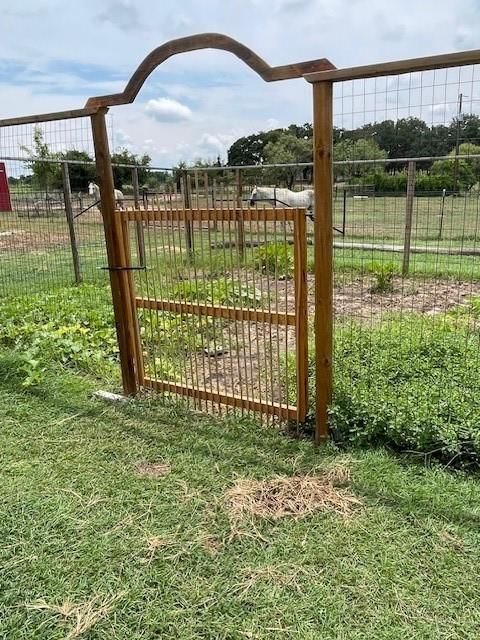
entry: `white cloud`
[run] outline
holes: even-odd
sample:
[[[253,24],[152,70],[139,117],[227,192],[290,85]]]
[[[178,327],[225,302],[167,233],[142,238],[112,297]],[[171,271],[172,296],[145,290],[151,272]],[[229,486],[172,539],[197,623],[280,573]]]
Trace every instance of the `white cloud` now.
[[[279,120],[275,118],[268,118],[266,124],[267,130],[279,128],[280,124]]]
[[[137,6],[136,8],[130,0],[114,0],[109,3],[106,9],[98,16],[103,22],[110,23],[114,26],[123,31],[137,30],[141,25],[140,16]]]
[[[192,119],[192,112],[188,107],[173,99],[164,97],[156,99],[152,99],[148,101],[145,107],[145,113],[153,119],[159,122],[178,122]]]
[[[201,137],[198,144],[199,155],[210,157],[212,154],[215,155],[225,156],[228,149],[238,136],[231,134],[216,134],[204,133]]]
[[[115,150],[120,148],[129,150],[132,150],[132,140],[131,136],[126,133],[123,129],[114,129],[114,138],[113,142]]]

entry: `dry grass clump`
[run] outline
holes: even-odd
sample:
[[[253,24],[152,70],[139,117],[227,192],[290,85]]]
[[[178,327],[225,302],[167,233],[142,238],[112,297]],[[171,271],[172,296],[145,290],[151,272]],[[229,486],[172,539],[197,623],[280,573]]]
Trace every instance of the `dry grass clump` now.
[[[80,636],[88,631],[100,620],[105,618],[116,601],[123,597],[126,593],[123,592],[109,597],[99,595],[94,597],[89,601],[84,603],[76,604],[68,600],[60,605],[50,604],[44,600],[40,600],[26,605],[27,608],[34,610],[42,610],[47,611],[66,620],[72,619],[74,622],[73,626],[65,637],[65,640],[72,640]]]
[[[161,462],[140,462],[136,464],[136,469],[139,474],[144,475],[148,477],[155,478],[166,476],[171,470],[171,466],[169,463]]]
[[[334,485],[338,485],[342,486],[346,485],[350,483],[351,475],[350,468],[348,465],[347,461],[341,460],[334,463],[330,466],[324,476]]]
[[[289,477],[280,476],[269,480],[262,481],[247,479],[241,479],[231,488],[226,492],[226,500],[229,511],[236,518],[252,516],[276,520],[284,517],[301,518],[318,511],[329,511],[345,517],[350,516],[353,510],[362,504],[360,500],[345,490],[336,488],[331,477],[337,478],[338,470],[334,474],[330,472],[323,475],[300,475]]]
[[[278,567],[270,565],[264,567],[256,567],[246,569],[243,574],[244,580],[235,586],[235,591],[238,592],[240,597],[247,595],[252,588],[256,586],[259,582],[263,582],[279,588],[292,587],[300,594],[302,594],[301,583],[299,576],[305,578],[309,573],[303,568],[298,566]]]

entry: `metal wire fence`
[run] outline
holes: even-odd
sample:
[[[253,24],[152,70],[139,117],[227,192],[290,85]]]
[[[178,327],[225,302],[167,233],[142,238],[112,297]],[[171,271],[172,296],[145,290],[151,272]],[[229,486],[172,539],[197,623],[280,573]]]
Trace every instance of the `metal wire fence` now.
[[[476,331],[480,294],[479,200],[480,162],[478,130],[469,125],[464,113],[477,114],[480,103],[480,77],[477,66],[471,66],[336,83],[334,99],[335,148],[333,205],[334,311],[337,336],[349,335],[350,344],[363,340],[355,372],[350,368],[352,390],[359,370],[372,388],[377,383],[373,374],[369,379],[372,350],[379,348],[375,332],[389,328],[407,342],[427,334],[432,324],[443,324],[466,339]],[[0,296],[11,297],[66,287],[79,282],[95,284],[106,289],[108,278],[103,226],[96,194],[87,188],[95,179],[94,163],[77,154],[93,154],[89,120],[79,119],[42,125],[42,139],[35,139],[37,129],[31,125],[0,128],[0,159],[8,180],[8,198],[0,199],[4,211],[0,213]],[[197,304],[202,281],[206,305],[226,306],[212,297],[221,275],[225,282],[223,294],[242,295],[242,286],[256,290],[252,280],[285,291],[286,314],[293,284],[278,265],[292,259],[287,249],[295,244],[295,228],[288,216],[272,227],[221,220],[212,214],[211,219],[176,226],[154,219],[132,218],[129,236],[132,262],[143,270],[136,279],[140,298],[149,298],[153,287],[179,294],[178,304]],[[285,201],[285,169],[289,168],[289,188],[303,194],[312,189],[312,163],[289,165],[160,169],[123,165],[121,208],[148,211],[164,210],[166,200],[171,208],[221,211],[255,207],[263,211],[292,204]],[[273,379],[284,390],[296,385],[288,370],[289,350],[295,352],[288,325],[259,340],[244,339],[253,326],[237,321],[198,347],[197,339],[205,330],[188,334],[193,346],[176,361],[185,379],[176,386],[190,387],[194,376],[208,378],[218,394],[238,391],[242,375],[253,394],[251,369],[261,353],[270,368],[257,390],[275,402],[281,395],[278,389],[266,389]],[[146,341],[147,375],[156,380],[170,362],[155,355],[168,313],[152,324],[152,309],[140,309],[139,313]],[[314,282],[313,231],[317,212],[307,207],[306,234],[307,259],[306,304],[309,321],[314,315]],[[433,151],[428,155],[392,157],[407,147],[406,134],[422,137],[422,148]],[[263,251],[265,262],[271,252],[271,274],[255,271]],[[234,347],[240,338],[248,352],[239,365],[235,360],[240,350]],[[187,260],[202,248],[197,267]],[[181,265],[173,278],[172,254]],[[227,380],[229,367],[238,370],[235,379]],[[195,284],[189,293],[180,287],[192,280]],[[413,118],[424,123],[420,129],[411,129]],[[267,352],[279,352],[283,358],[268,359]],[[287,391],[281,402],[296,402]],[[40,155],[44,142],[50,155]],[[225,351],[211,359],[210,351]],[[268,189],[258,197],[258,186]],[[439,375],[437,392],[444,382]],[[250,276],[243,267],[252,266]],[[77,158],[66,155],[75,150]]]

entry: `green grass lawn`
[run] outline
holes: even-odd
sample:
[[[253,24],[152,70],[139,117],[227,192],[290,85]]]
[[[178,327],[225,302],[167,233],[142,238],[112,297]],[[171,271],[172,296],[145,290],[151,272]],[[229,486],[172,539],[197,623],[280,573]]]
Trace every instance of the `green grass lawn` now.
[[[0,637],[30,640],[74,638],[75,619],[51,609],[62,606],[64,614],[83,602],[82,614],[91,614],[92,627],[80,637],[92,639],[232,639],[255,638],[336,639],[477,639],[480,622],[480,486],[477,478],[397,458],[382,450],[338,452],[331,446],[316,451],[309,441],[292,440],[273,430],[239,419],[202,417],[173,406],[167,409],[146,401],[111,407],[91,398],[94,383],[56,366],[35,389],[21,391],[21,376],[16,358],[4,350],[0,356],[1,487],[0,520]],[[320,510],[304,518],[231,520],[224,494],[239,480],[321,473],[336,463],[351,473],[346,489],[363,502],[348,519]],[[170,472],[158,479],[141,475],[136,468],[141,461],[169,465]]]

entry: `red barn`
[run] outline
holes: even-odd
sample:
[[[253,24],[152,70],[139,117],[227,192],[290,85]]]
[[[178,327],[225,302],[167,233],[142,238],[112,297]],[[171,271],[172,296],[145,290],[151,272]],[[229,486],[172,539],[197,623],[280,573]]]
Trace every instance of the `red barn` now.
[[[0,212],[12,211],[11,201],[8,181],[6,171],[5,164],[0,161]]]

